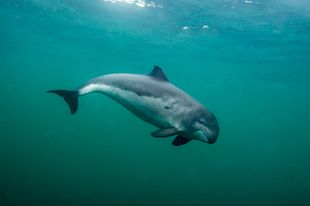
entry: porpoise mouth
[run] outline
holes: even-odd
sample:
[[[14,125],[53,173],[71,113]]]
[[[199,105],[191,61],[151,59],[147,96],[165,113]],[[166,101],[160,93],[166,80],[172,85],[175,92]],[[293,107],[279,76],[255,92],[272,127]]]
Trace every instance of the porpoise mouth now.
[[[204,134],[207,138],[207,143],[211,144],[215,143],[217,139],[217,135],[213,135],[215,134],[209,130],[211,129],[205,128],[202,129],[202,130]]]
[[[217,139],[218,138],[214,138],[207,136],[208,140],[208,143],[211,144],[215,143]]]

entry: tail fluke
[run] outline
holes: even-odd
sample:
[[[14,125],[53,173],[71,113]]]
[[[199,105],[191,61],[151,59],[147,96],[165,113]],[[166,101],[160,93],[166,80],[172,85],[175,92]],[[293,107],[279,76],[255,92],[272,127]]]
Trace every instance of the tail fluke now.
[[[72,90],[49,90],[51,91],[47,91],[47,93],[54,93],[64,98],[65,102],[66,101],[70,108],[71,114],[75,114],[78,108],[78,91]]]

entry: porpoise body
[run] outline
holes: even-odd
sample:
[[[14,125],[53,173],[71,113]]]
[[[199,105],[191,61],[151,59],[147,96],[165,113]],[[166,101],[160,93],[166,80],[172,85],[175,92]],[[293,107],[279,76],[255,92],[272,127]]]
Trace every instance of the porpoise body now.
[[[188,143],[191,140],[199,140],[203,142],[211,144],[216,141],[219,133],[219,126],[216,117],[200,103],[189,95],[169,82],[161,67],[155,66],[150,75],[128,74],[111,74],[98,77],[90,80],[76,90],[51,90],[47,93],[54,93],[64,98],[70,108],[71,113],[75,114],[78,108],[78,97],[95,92],[101,93],[113,99],[122,105],[138,117],[146,122],[158,127],[158,130],[151,133],[152,136],[161,138],[165,137],[176,136],[172,143],[173,145],[178,146]]]

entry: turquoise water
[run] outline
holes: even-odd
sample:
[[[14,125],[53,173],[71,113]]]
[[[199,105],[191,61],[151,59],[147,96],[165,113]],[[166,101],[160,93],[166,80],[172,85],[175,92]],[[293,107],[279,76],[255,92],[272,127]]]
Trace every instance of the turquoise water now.
[[[75,0],[1,0],[0,5],[0,93],[0,205],[157,205],[310,205],[310,134],[309,130],[310,114],[310,1],[264,0],[243,1],[239,0],[209,1],[187,0],[171,1],[157,0],[151,1]],[[95,76],[112,73],[149,73],[155,64],[163,68],[171,82],[186,91],[215,113],[220,123],[221,131],[217,143],[210,145],[195,141],[176,148],[171,145],[172,138],[156,139],[149,135],[156,128],[140,120],[114,101],[100,94],[89,95],[80,99],[79,110],[75,116],[70,115],[67,106],[60,98],[44,93],[50,89],[72,89]]]

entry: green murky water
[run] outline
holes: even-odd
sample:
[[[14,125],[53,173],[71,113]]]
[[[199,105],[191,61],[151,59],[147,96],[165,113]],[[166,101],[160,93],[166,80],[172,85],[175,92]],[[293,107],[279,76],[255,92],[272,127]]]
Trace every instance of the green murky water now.
[[[96,0],[92,1],[74,0],[1,0],[0,6],[0,205],[8,206],[47,205],[209,205],[310,205],[310,134],[309,130],[310,114],[310,3],[306,0],[292,1],[263,0],[243,1],[239,0],[209,1],[187,0],[174,1]],[[149,73],[156,63],[163,68],[171,82],[191,94],[215,113],[220,123],[221,131],[218,141],[212,145],[194,141],[176,149],[171,144],[172,139],[155,139],[149,135],[155,128],[138,119],[121,106],[103,95],[95,94],[81,97],[78,114],[71,116],[64,102],[55,96],[46,94],[45,90],[61,88],[71,89],[98,75],[113,73]]]

